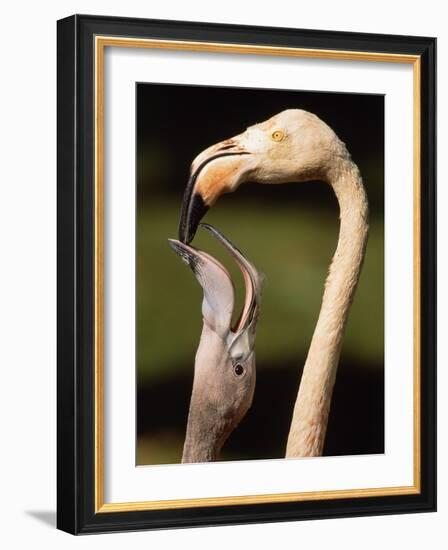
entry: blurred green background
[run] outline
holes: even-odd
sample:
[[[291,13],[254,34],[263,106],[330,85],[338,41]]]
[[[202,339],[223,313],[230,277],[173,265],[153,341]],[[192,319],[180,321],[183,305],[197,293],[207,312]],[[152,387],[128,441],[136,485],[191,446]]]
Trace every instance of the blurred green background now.
[[[313,112],[331,126],[346,144],[363,176],[370,204],[370,231],[365,262],[348,323],[332,404],[324,455],[384,453],[384,322],[384,234],[383,211],[384,185],[384,96],[369,95],[148,84],[139,83],[137,87],[137,437],[136,464],[178,463],[181,457],[193,376],[194,358],[202,327],[201,308],[202,292],[192,273],[168,247],[167,238],[176,236],[181,201],[192,159],[206,147],[241,132],[248,126],[264,120],[286,108],[301,108]],[[214,225],[235,243],[266,277],[260,318],[257,331],[257,384],[252,408],[224,446],[221,460],[275,458],[284,456],[289,425],[302,369],[318,315],[328,266],[337,243],[339,224],[337,203],[330,187],[319,182],[275,186],[246,183],[236,193],[222,197],[204,220]],[[231,260],[209,234],[200,230],[193,244],[215,256],[227,266],[236,284],[237,303],[235,314],[239,312],[244,295],[242,276]]]

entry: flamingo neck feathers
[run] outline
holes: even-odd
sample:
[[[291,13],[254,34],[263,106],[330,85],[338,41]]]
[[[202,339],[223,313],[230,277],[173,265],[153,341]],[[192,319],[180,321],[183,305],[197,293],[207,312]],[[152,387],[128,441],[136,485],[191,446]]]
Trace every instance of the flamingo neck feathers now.
[[[200,379],[214,373],[202,367],[222,353],[222,339],[210,327],[204,320],[200,341],[196,355],[194,373],[193,386],[182,458],[182,463],[198,463],[215,461],[219,459],[222,447],[236,426],[237,418],[220,414],[219,407],[209,399],[210,395],[205,395],[204,387],[212,394],[218,395],[223,389],[214,384],[204,386]],[[219,368],[218,364],[212,363],[215,368]]]
[[[319,317],[312,339],[305,365],[295,406],[287,444],[286,457],[322,456],[333,389],[342,346],[342,341],[350,306],[356,289],[365,253],[368,233],[368,203],[361,176],[357,167],[346,153],[335,162],[327,172],[327,180],[334,190],[340,207],[340,229],[337,247],[331,263],[326,281]]]

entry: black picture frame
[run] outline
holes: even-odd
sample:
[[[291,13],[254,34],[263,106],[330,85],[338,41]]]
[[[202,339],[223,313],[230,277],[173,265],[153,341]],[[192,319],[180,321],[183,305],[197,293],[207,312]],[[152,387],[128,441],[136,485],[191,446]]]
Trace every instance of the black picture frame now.
[[[57,527],[73,534],[134,530],[284,521],[434,511],[436,507],[436,181],[436,122],[436,42],[435,38],[260,27],[78,15],[57,21],[58,152],[57,156],[58,206],[58,279],[57,308],[58,324],[57,429],[58,445],[57,468]],[[267,46],[413,55],[420,57],[421,139],[420,163],[421,175],[420,233],[421,237],[421,305],[420,327],[421,349],[421,419],[421,481],[419,494],[379,496],[318,500],[152,510],[97,512],[95,508],[95,404],[94,373],[95,251],[94,232],[95,220],[94,187],[95,143],[94,112],[94,40],[97,35]]]

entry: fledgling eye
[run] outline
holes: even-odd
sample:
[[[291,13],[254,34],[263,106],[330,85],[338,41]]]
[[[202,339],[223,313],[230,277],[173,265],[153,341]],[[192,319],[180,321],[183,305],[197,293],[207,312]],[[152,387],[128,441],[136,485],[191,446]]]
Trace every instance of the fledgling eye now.
[[[280,130],[277,130],[272,133],[271,137],[275,142],[279,142],[283,140],[285,136],[284,132]]]
[[[244,373],[244,367],[240,364],[239,363],[234,366],[234,372],[237,377],[242,376]]]

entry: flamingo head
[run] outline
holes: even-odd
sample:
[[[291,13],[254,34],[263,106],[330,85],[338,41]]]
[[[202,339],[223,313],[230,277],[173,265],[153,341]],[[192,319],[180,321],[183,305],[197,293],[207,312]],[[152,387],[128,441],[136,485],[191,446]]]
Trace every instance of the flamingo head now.
[[[203,330],[196,355],[193,386],[182,462],[204,462],[216,459],[224,442],[246,413],[251,404],[255,386],[255,334],[261,297],[262,278],[255,268],[236,247],[212,226],[203,225],[232,254],[244,277],[246,292],[244,306],[237,322],[232,327],[232,319],[234,307],[234,289],[232,279],[224,266],[209,254],[177,240],[169,240],[171,247],[189,265],[203,290],[202,314],[203,318]]]
[[[237,136],[220,142],[206,149],[197,156],[192,163],[190,176],[183,198],[179,228],[179,241],[189,243],[194,237],[198,224],[208,210],[222,194],[234,191],[245,181],[274,184],[296,181],[327,180],[336,158],[347,154],[344,144],[339,140],[333,130],[314,114],[298,109],[288,109],[261,123],[253,125]]]

